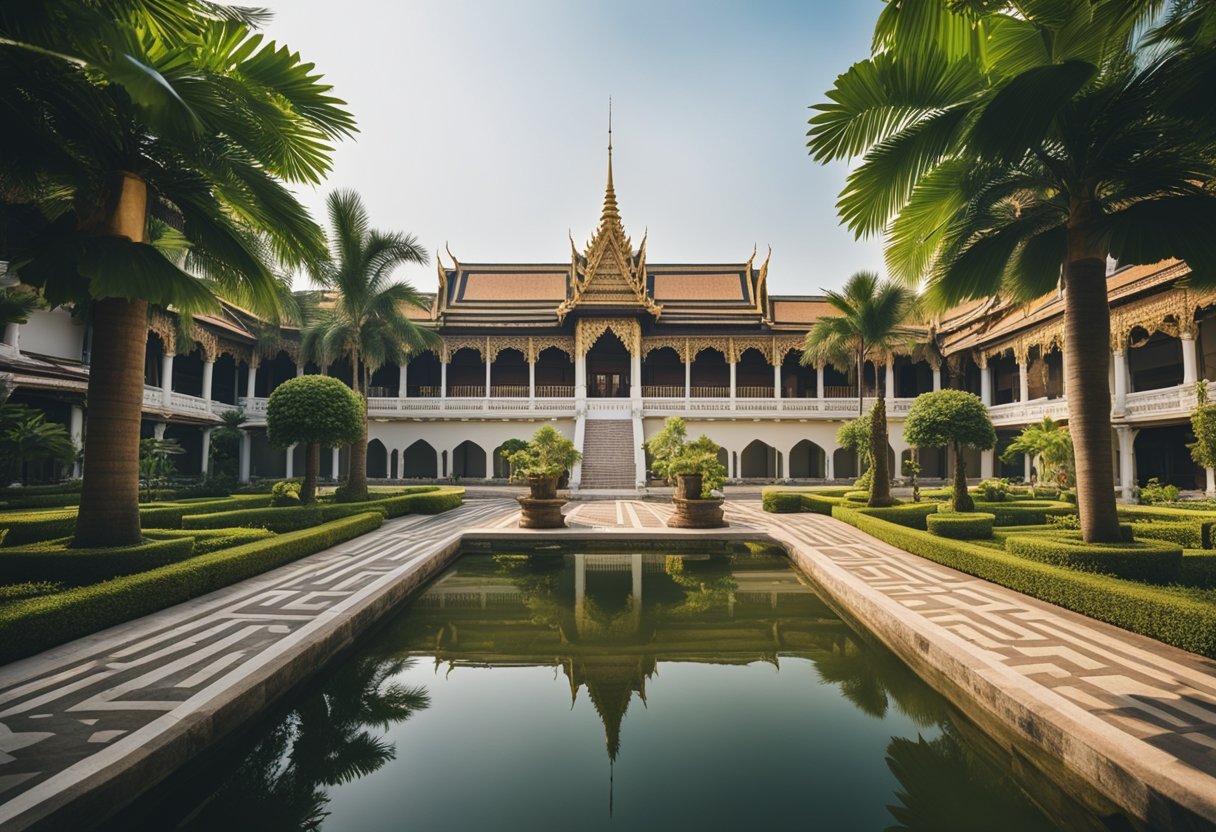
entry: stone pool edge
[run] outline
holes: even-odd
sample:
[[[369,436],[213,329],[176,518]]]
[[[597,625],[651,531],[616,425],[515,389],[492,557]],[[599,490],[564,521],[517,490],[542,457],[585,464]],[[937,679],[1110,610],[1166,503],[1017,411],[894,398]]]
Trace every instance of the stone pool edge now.
[[[1143,758],[1147,745],[1115,730],[1073,705],[1073,714],[1042,695],[1045,690],[984,657],[968,643],[890,599],[780,527],[707,530],[563,530],[469,529],[445,536],[398,571],[391,572],[269,650],[234,678],[229,674],[157,720],[0,807],[4,829],[55,829],[106,819],[200,753],[258,717],[269,706],[324,667],[453,561],[466,542],[519,540],[531,543],[593,541],[629,542],[662,539],[704,539],[772,542],[784,548],[797,568],[824,589],[832,603],[871,632],[919,674],[929,679],[962,711],[982,725],[993,720],[1023,742],[1062,763],[1123,810],[1160,830],[1191,830],[1216,824],[1216,796],[1210,793],[1211,780],[1196,772],[1193,784],[1180,782]],[[1205,779],[1209,794],[1196,787]]]
[[[984,725],[995,721],[1004,731],[1062,765],[1124,811],[1155,830],[1184,832],[1216,827],[1216,798],[1212,777],[1196,771],[1181,780],[1164,771],[1167,755],[1117,730],[1057,696],[1043,696],[1048,690],[986,657],[961,638],[894,601],[829,559],[806,549],[806,544],[781,530],[772,528],[752,538],[773,541],[786,549],[795,565],[830,596],[830,601],[867,630],[974,721]],[[1161,761],[1146,759],[1161,754]]]

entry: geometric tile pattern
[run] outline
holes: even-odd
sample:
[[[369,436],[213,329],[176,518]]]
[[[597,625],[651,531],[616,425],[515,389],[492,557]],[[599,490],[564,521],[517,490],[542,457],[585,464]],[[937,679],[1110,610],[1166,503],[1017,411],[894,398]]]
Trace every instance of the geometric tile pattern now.
[[[256,578],[0,669],[0,828],[31,801],[48,799],[88,770],[90,757],[145,729],[180,706],[208,695],[207,691],[278,642],[287,639],[369,585],[435,551],[440,542],[468,528],[494,520],[516,507],[513,499],[468,500],[461,508],[436,516],[414,515],[390,521],[377,530]]]
[[[1121,732],[1167,754],[1173,765],[1212,776],[1211,793],[1216,798],[1216,662],[1037,600],[902,551],[827,516],[810,513],[774,515],[762,512],[757,504],[732,505],[731,521],[778,525],[803,548],[828,559],[885,596],[967,642],[991,661],[1003,665],[1056,697],[1059,706],[1075,706]]]
[[[519,514],[514,499],[490,496],[437,516],[409,516],[387,522],[381,529],[258,577],[0,669],[0,828],[31,806],[65,792],[108,758],[149,740],[172,724],[176,710],[199,706],[282,640],[306,636],[350,599],[415,566],[461,531],[515,527]],[[966,641],[974,650],[1020,675],[1046,701],[1092,715],[1123,737],[1140,741],[1192,775],[1206,772],[1216,795],[1216,663],[1027,597],[898,550],[832,518],[816,514],[766,514],[756,500],[730,500],[726,509],[731,527],[779,532],[816,558],[826,558],[906,610]],[[671,510],[666,501],[610,500],[572,502],[565,507],[568,526],[590,532],[661,529]]]

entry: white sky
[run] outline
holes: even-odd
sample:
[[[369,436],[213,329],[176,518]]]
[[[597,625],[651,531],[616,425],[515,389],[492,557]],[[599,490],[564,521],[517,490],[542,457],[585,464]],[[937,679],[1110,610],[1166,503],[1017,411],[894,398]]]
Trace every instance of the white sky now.
[[[743,262],[758,243],[760,261],[771,243],[770,292],[811,293],[838,286],[857,269],[883,270],[878,240],[857,241],[839,225],[833,207],[847,171],[843,163],[824,167],[812,161],[804,149],[808,110],[852,62],[865,57],[881,0],[804,0],[800,2],[590,2],[586,0],[401,0],[268,0],[276,15],[266,32],[315,63],[356,115],[361,133],[338,148],[333,175],[324,187],[301,195],[320,219],[327,191],[338,186],[361,191],[377,228],[413,232],[430,252],[448,243],[461,262],[569,262],[568,229],[581,249],[598,221],[605,180],[607,99],[614,98],[614,178],[623,220],[636,245],[649,227],[648,262]],[[434,260],[429,268],[401,271],[419,290],[434,291]]]

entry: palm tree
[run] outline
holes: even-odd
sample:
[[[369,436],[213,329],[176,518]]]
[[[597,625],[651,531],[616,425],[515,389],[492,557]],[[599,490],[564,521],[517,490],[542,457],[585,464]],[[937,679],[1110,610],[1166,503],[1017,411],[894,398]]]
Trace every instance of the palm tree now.
[[[1021,454],[1031,457],[1036,482],[1040,485],[1049,482],[1060,488],[1067,487],[1070,479],[1074,453],[1071,439],[1066,428],[1045,416],[1041,422],[1026,426],[1001,455],[1003,460],[1010,461]]]
[[[891,506],[889,462],[887,456],[888,441],[885,414],[885,392],[879,379],[878,364],[879,360],[891,360],[895,348],[910,346],[917,339],[917,331],[908,325],[917,313],[917,298],[910,288],[888,281],[881,281],[874,272],[860,271],[851,276],[841,291],[825,291],[826,301],[840,314],[820,318],[807,333],[801,360],[803,364],[830,364],[844,371],[855,364],[858,387],[858,416],[863,416],[864,366],[867,360],[873,362],[877,397],[871,421],[871,462],[873,477],[869,506]]]
[[[295,265],[323,253],[322,233],[283,182],[317,183],[328,170],[334,140],[353,131],[353,120],[308,63],[252,30],[266,15],[196,0],[175,3],[148,3],[130,0],[91,4],[51,0],[42,3],[7,4],[0,16],[0,161],[0,200],[9,205],[33,204],[45,220],[33,239],[12,257],[21,281],[38,288],[50,305],[74,304],[91,317],[93,332],[85,473],[74,546],[124,545],[139,542],[138,450],[147,305],[171,306],[187,313],[215,309],[217,294],[274,319],[280,287],[268,263],[276,259]]]
[[[426,264],[428,257],[413,235],[371,229],[368,214],[358,193],[341,189],[330,194],[327,202],[330,224],[330,252],[310,268],[311,278],[325,291],[321,297],[314,296],[301,339],[302,358],[327,366],[333,360],[345,359],[351,363],[352,386],[364,399],[364,415],[361,439],[351,449],[348,479],[342,498],[354,501],[366,499],[367,393],[371,373],[386,363],[404,364],[410,356],[438,341],[436,334],[418,327],[407,315],[407,307],[426,308],[430,305],[410,284],[392,280],[393,272],[402,264]]]
[[[887,266],[893,276],[913,283],[928,278],[928,295],[940,306],[970,298],[1000,295],[1019,302],[1063,287],[1069,426],[1075,445],[1079,512],[1086,541],[1115,541],[1120,538],[1114,499],[1108,380],[1110,333],[1105,271],[1108,255],[1123,264],[1147,264],[1178,257],[1190,265],[1195,284],[1216,280],[1216,196],[1213,192],[1216,121],[1206,99],[1214,74],[1211,49],[1188,48],[1191,28],[1168,36],[1184,39],[1181,48],[1151,50],[1135,40],[1147,18],[1162,5],[1152,0],[1064,0],[1049,4],[1000,3],[888,3],[878,22],[873,55],[842,74],[810,123],[809,148],[819,161],[862,156],[838,202],[840,217],[859,236],[885,233]]]
[[[61,424],[47,421],[44,414],[28,406],[19,404],[2,404],[0,408],[0,474],[6,478],[6,483],[17,477],[23,484],[28,481],[28,467],[30,463],[49,461],[70,464],[76,459],[76,449],[66,428]]]

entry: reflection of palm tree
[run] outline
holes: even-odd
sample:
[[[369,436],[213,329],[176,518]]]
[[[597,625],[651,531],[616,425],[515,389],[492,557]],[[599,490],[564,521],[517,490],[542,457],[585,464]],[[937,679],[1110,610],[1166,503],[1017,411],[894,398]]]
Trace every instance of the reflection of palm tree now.
[[[946,722],[942,735],[930,742],[919,736],[916,740],[898,737],[892,738],[887,750],[887,764],[901,785],[895,794],[901,805],[887,806],[896,822],[886,832],[968,832],[976,828],[976,818],[984,818],[984,829],[1023,832],[1056,829],[1054,825],[1024,797],[1008,776],[991,763],[970,751],[956,736],[950,724]]]
[[[321,689],[302,701],[249,753],[234,774],[182,826],[187,829],[254,828],[262,830],[317,830],[327,815],[328,795],[324,787],[345,783],[373,772],[395,758],[395,747],[371,730],[386,731],[431,704],[425,688],[407,688],[392,680],[414,663],[412,659],[386,659],[361,658],[345,666],[338,674],[328,680]]]
[[[878,718],[884,717],[892,701],[900,711],[922,727],[937,724],[947,716],[947,707],[943,699],[893,654],[884,648],[850,634],[835,638],[830,650],[810,655],[823,682],[839,684],[843,695],[865,713]]]

